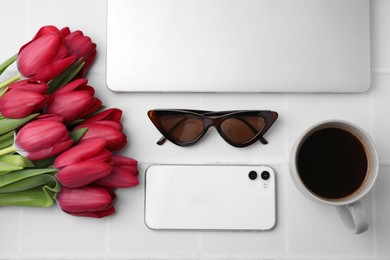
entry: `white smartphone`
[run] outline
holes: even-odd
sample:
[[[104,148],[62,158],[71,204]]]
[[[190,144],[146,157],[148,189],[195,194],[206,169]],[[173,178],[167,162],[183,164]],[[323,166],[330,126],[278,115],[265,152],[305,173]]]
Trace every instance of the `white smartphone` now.
[[[228,230],[271,230],[276,224],[276,202],[275,198],[276,180],[275,173],[271,167],[260,165],[156,165],[148,166],[145,175],[145,225],[152,229]]]

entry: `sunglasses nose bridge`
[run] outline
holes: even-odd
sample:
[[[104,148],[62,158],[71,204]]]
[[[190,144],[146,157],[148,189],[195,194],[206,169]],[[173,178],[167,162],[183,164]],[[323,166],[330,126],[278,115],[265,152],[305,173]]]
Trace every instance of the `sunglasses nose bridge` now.
[[[216,127],[218,124],[218,120],[214,118],[207,118],[209,117],[205,118],[204,119],[205,128],[208,129],[210,127]]]

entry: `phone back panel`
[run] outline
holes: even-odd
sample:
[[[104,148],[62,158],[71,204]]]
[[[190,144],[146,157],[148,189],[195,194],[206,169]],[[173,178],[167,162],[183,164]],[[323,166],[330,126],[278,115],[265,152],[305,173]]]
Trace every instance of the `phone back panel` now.
[[[152,165],[147,169],[145,177],[145,224],[152,229],[172,229],[227,230],[268,230],[273,228],[276,223],[275,190],[275,174],[272,168],[265,166],[211,165]],[[257,174],[257,178],[253,180],[249,178],[249,173],[254,170]],[[265,181],[260,174],[267,171],[270,177]]]

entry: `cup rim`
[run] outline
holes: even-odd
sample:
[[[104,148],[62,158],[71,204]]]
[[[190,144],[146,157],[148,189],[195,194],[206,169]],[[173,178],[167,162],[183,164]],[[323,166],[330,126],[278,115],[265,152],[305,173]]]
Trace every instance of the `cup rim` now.
[[[362,128],[355,124],[345,120],[324,120],[313,125],[301,134],[296,141],[290,154],[290,173],[294,183],[298,189],[305,195],[311,199],[335,206],[346,205],[350,204],[360,199],[370,191],[375,182],[378,175],[379,162],[376,147],[371,137]],[[363,182],[367,183],[359,190],[346,197],[335,199],[326,198],[318,195],[308,189],[302,181],[297,168],[297,155],[300,148],[309,135],[318,130],[331,127],[337,127],[348,131],[355,135],[363,144],[367,153],[370,156],[369,163],[370,174],[368,175],[368,179]]]

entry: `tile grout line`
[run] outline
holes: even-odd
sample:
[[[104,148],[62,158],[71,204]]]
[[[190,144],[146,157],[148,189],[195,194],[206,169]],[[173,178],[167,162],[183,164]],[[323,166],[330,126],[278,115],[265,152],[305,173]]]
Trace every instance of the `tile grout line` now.
[[[285,202],[285,228],[284,233],[285,239],[284,237],[285,242],[284,249],[285,247],[284,254],[284,259],[287,259],[290,254],[290,240],[289,223],[289,219],[290,219],[288,215],[289,209],[288,211],[289,201],[285,198],[287,198],[288,188],[288,182],[287,178],[284,182],[284,194],[283,198],[279,198],[279,200],[284,198]],[[286,164],[287,172],[289,173],[289,156],[290,150],[289,152],[290,144],[290,140],[289,131],[285,130],[286,131],[285,136],[285,150],[287,163]],[[287,114],[289,110],[289,96],[288,94],[284,94],[285,98],[284,99],[284,108],[286,112]]]
[[[105,257],[107,260],[110,259],[110,251],[111,245],[110,247],[111,235],[111,226],[109,221],[106,221],[105,226]]]
[[[375,214],[377,207],[375,197],[375,193],[371,192],[372,196],[370,198],[371,208],[370,206],[371,223],[370,223],[372,227],[372,242],[373,252],[374,256],[378,257],[377,236],[377,227],[375,223]],[[373,100],[374,102],[373,92],[371,91],[368,96],[369,121],[369,128],[368,130],[369,132],[372,137],[375,133],[374,134],[375,127],[374,129],[375,121],[375,117],[374,119],[375,111],[375,106]],[[380,164],[379,161],[378,164]]]
[[[197,259],[201,259],[202,257],[203,249],[202,244],[203,246],[202,241],[202,235],[201,231],[197,231],[196,237],[197,245]]]
[[[18,238],[17,255],[17,259],[21,259],[22,257],[22,240],[23,222],[23,215],[24,211],[22,206],[19,211],[19,220],[18,218],[19,223],[18,230]]]

